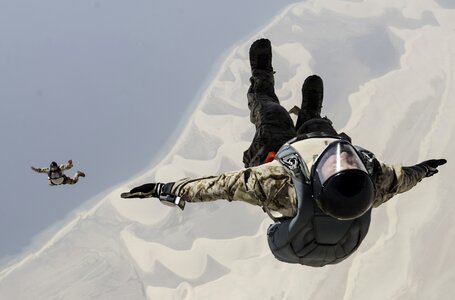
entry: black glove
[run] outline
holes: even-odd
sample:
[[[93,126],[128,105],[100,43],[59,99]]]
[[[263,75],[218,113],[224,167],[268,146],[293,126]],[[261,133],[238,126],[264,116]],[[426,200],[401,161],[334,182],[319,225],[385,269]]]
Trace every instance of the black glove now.
[[[130,192],[122,193],[121,196],[123,198],[149,198],[153,197],[155,198],[159,198],[162,189],[164,185],[163,183],[149,183],[133,188]]]
[[[179,197],[175,195],[171,194],[171,192],[174,182],[171,182],[166,184],[160,183],[151,183],[142,185],[134,188],[129,192],[122,193],[120,197],[128,199],[131,198],[158,198],[162,204],[169,206],[177,206],[183,210],[185,206],[185,202]]]
[[[438,167],[445,164],[448,161],[445,159],[433,159],[422,162],[416,166],[421,167],[425,169],[426,170],[426,174],[425,177],[429,177],[434,175],[434,174],[438,173]]]

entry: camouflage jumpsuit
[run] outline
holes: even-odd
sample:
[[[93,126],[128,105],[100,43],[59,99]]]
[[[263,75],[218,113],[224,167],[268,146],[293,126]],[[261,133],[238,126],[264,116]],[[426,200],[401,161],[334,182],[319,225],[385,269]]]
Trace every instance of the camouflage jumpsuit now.
[[[62,179],[63,177],[63,182],[60,184],[75,184],[78,182],[79,178],[83,173],[79,171],[78,171],[71,177],[66,176],[63,172],[65,170],[71,169],[74,165],[70,162],[66,162],[68,163],[62,164],[59,167],[61,175]],[[44,173],[49,174],[50,169],[49,167],[45,168],[38,168],[32,167],[32,170],[39,173]],[[48,176],[48,184],[51,185],[57,185],[53,183],[52,182]]]
[[[250,121],[256,126],[256,132],[251,145],[244,153],[243,160],[246,168],[235,172],[230,172],[215,176],[178,180],[173,186],[171,192],[187,202],[204,202],[225,199],[229,201],[241,201],[267,208],[280,213],[284,216],[291,217],[296,214],[297,196],[291,178],[286,170],[279,162],[275,161],[263,164],[269,151],[277,151],[283,144],[297,135],[316,131],[331,134],[337,134],[330,120],[326,118],[305,118],[305,112],[300,110],[296,129],[288,112],[280,104],[274,90],[274,78],[273,71],[253,70],[250,87],[247,95],[250,112]],[[389,166],[374,158],[374,169],[370,172],[376,188],[373,206],[376,207],[387,201],[395,195],[409,190],[425,177],[426,173],[424,169],[412,167]],[[344,138],[351,140],[348,136],[342,134]]]

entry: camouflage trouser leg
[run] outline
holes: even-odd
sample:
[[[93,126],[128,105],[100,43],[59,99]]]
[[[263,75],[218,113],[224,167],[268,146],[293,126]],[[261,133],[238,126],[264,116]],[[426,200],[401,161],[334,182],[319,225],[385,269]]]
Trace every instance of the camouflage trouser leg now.
[[[75,184],[77,183],[79,178],[79,174],[78,173],[74,173],[76,174],[72,176],[74,177],[71,177],[65,176],[65,180],[64,180],[63,184],[71,184],[69,185]]]
[[[248,102],[248,107],[250,111],[250,121],[256,126],[256,132],[251,145],[244,153],[243,160],[245,167],[257,166],[262,164],[270,151],[276,151],[287,141],[296,136],[296,131],[293,122],[286,109],[281,106],[274,90],[274,79],[273,72],[261,70],[254,70],[253,75],[250,79],[251,84],[247,94]]]

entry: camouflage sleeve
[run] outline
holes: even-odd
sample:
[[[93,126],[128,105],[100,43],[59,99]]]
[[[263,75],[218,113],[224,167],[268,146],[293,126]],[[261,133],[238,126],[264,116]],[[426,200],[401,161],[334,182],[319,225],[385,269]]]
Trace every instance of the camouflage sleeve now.
[[[33,171],[40,173],[47,173],[49,172],[49,168],[43,168],[35,167],[31,167]]]
[[[73,166],[72,161],[68,161],[67,163],[63,164],[62,164],[59,166],[62,171],[65,170],[71,169]]]
[[[424,169],[413,166],[414,167],[403,167],[400,165],[389,166],[379,161],[379,166],[375,179],[376,193],[373,205],[375,208],[386,202],[396,195],[408,191],[412,188],[425,177],[426,173]]]
[[[281,212],[284,215],[292,215],[296,210],[296,198],[291,179],[284,168],[277,162],[271,162],[260,166],[243,169],[235,172],[224,173],[218,176],[213,176],[179,180],[172,186],[172,193],[180,197],[187,202],[202,202],[213,201],[219,199],[224,199],[230,201],[243,201],[255,205],[262,206],[266,206],[273,210]]]

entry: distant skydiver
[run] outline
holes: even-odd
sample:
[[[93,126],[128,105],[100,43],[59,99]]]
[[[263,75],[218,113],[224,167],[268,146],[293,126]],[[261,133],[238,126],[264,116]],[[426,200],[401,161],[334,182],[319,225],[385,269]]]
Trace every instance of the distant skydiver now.
[[[78,183],[79,177],[85,177],[85,174],[83,172],[79,171],[76,172],[73,177],[67,177],[62,171],[67,170],[73,167],[72,160],[68,160],[68,162],[59,166],[54,160],[48,168],[43,168],[31,167],[32,170],[39,173],[44,173],[48,174],[48,184],[52,186],[55,185],[74,184]]]
[[[323,98],[323,80],[317,75],[309,76],[302,85],[302,107],[291,110],[298,115],[295,127],[289,114],[280,104],[274,90],[274,71],[272,67],[272,51],[270,41],[266,39],[259,39],[252,44],[249,53],[252,74],[250,87],[247,94],[250,119],[257,129],[251,146],[244,153],[244,169],[215,176],[183,179],[168,183],[149,183],[134,188],[129,192],[121,194],[122,198],[158,198],[165,204],[178,205],[182,210],[186,202],[203,202],[224,199],[231,201],[242,201],[262,207],[275,222],[268,230],[268,240],[270,248],[276,258],[284,262],[295,263],[317,267],[340,262],[357,250],[369,230],[372,208],[377,207],[396,195],[408,191],[424,178],[436,174],[439,166],[446,163],[446,159],[431,159],[410,167],[389,166],[381,162],[368,150],[351,144],[351,138],[343,133],[337,133],[329,119],[320,116]]]

